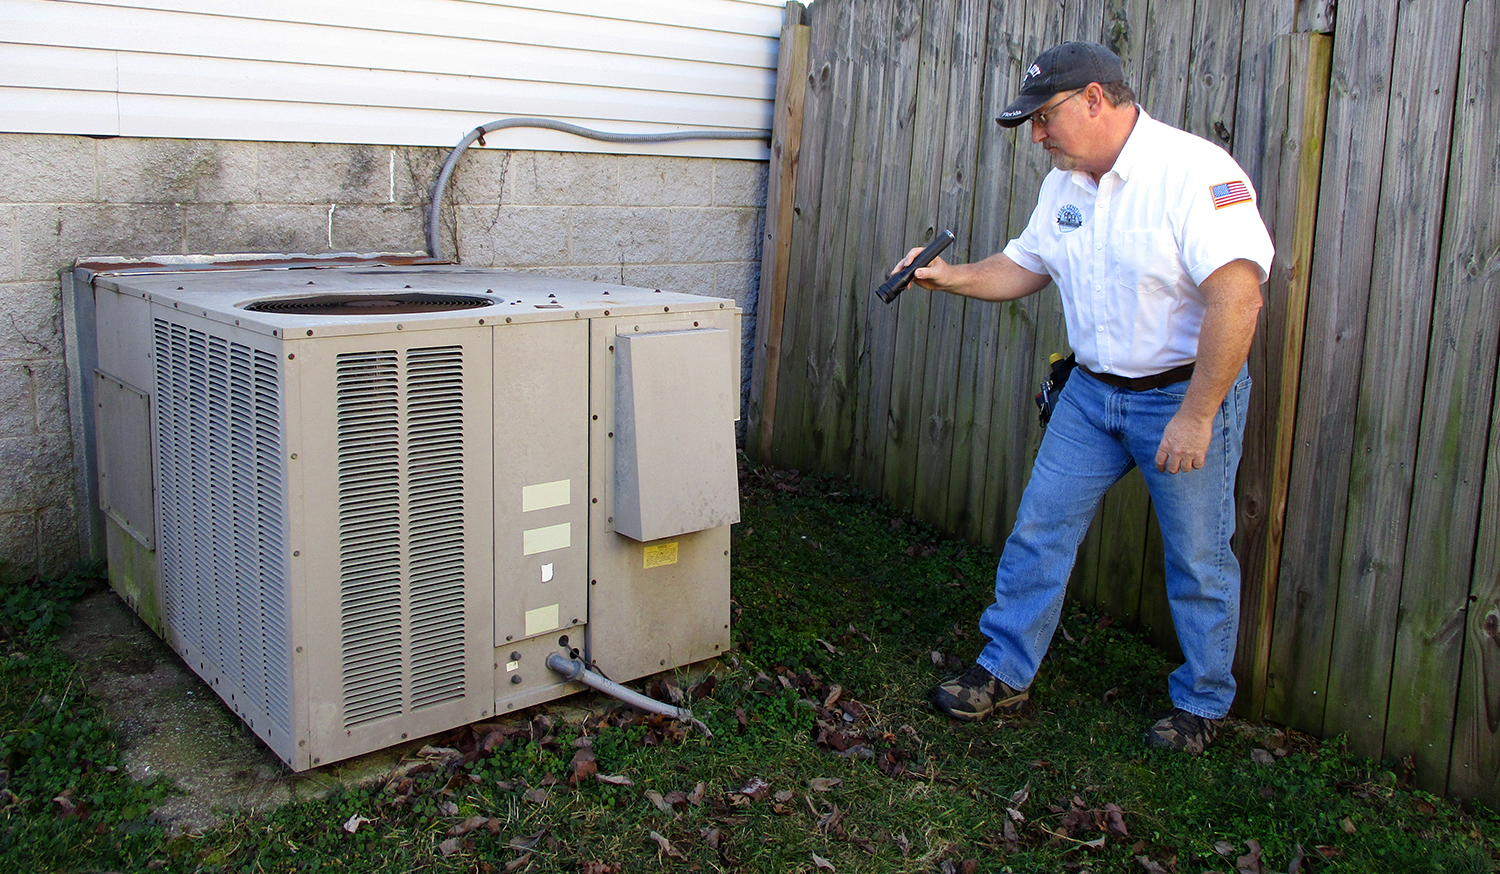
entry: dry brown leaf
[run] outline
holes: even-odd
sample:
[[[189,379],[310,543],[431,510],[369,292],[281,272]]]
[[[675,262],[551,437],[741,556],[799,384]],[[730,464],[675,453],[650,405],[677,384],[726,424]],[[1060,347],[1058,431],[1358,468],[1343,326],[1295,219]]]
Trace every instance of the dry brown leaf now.
[[[1167,874],[1166,870],[1158,863],[1143,855],[1137,855],[1135,859],[1148,874]]]
[[[707,787],[705,782],[700,781],[687,796],[687,801],[694,806],[700,806],[706,792]]]
[[[812,791],[819,792],[826,792],[830,791],[835,787],[841,784],[842,780],[836,777],[830,778],[818,777],[809,779],[809,787]]]
[[[1258,841],[1254,839],[1248,839],[1246,842],[1249,852],[1236,860],[1236,867],[1239,874],[1264,874],[1262,866],[1262,852]]]
[[[657,809],[665,813],[672,813],[672,805],[664,799],[661,794],[653,790],[645,790],[644,794]]]
[[[1016,791],[1010,798],[1010,806],[1016,808],[1021,807],[1029,798],[1029,782]]]
[[[835,871],[834,866],[827,860],[814,853],[810,853],[813,863],[818,870]]]
[[[1105,818],[1105,829],[1109,835],[1121,838],[1128,837],[1129,833],[1124,820],[1123,811],[1116,804],[1108,803],[1103,807]]]
[[[1345,817],[1340,824],[1343,831],[1347,834],[1352,835],[1356,833],[1357,828],[1349,817]]]
[[[757,801],[764,799],[770,790],[770,784],[761,777],[757,776],[751,778],[745,785],[738,790],[738,794],[745,796]]]
[[[670,857],[682,861],[686,861],[686,856],[676,849],[667,838],[653,830],[649,832],[650,838],[657,844],[661,852]]]
[[[633,782],[627,777],[623,775],[610,775],[594,774],[597,781],[612,785],[627,786],[632,786]]]
[[[455,838],[448,838],[439,844],[438,848],[441,854],[445,857],[451,856],[458,851],[459,841]]]
[[[523,798],[530,803],[539,804],[543,804],[548,800],[548,796],[545,790],[538,788],[532,788],[523,793]]]
[[[451,828],[447,831],[448,836],[459,837],[487,824],[489,820],[489,817],[475,815],[470,817],[463,822],[456,825]]]
[[[569,783],[575,786],[595,775],[598,770],[594,752],[589,747],[579,748],[572,758],[570,765]]]
[[[1251,750],[1251,757],[1255,764],[1263,766],[1274,764],[1275,760],[1275,756],[1268,750],[1260,748],[1255,748]]]
[[[909,840],[904,833],[899,833],[895,838],[895,843],[903,858],[909,857],[911,849]]]
[[[1213,850],[1218,854],[1226,857],[1232,855],[1235,851],[1234,846],[1226,841],[1221,840],[1213,843]]]
[[[344,822],[342,827],[347,833],[352,834],[356,833],[360,825],[375,821],[355,814]]]

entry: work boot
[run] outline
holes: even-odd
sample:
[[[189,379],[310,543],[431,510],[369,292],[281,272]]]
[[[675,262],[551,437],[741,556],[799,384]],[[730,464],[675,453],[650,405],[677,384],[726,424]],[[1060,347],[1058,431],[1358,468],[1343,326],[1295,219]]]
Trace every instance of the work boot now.
[[[929,700],[936,709],[956,719],[970,722],[982,719],[995,711],[1007,714],[1019,712],[1030,698],[1027,690],[1015,690],[989,673],[987,669],[977,663],[960,676],[945,681],[930,692]]]
[[[1201,754],[1214,740],[1222,720],[1205,718],[1178,708],[1154,723],[1147,731],[1144,739],[1145,745],[1149,748],[1182,750],[1194,755]]]

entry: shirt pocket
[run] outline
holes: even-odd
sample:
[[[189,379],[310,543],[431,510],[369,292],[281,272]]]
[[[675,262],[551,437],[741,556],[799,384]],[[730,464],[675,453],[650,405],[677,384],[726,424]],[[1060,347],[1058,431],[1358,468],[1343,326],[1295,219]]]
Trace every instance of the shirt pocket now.
[[[1116,280],[1120,286],[1142,296],[1155,295],[1174,289],[1184,274],[1176,241],[1171,232],[1158,230],[1120,232],[1116,271]]]

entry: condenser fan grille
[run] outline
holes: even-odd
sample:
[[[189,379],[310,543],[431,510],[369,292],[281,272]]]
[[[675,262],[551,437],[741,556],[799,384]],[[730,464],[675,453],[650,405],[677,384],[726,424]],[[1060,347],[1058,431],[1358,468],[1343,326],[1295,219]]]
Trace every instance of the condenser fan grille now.
[[[252,311],[299,315],[344,316],[393,315],[455,311],[490,306],[498,302],[494,299],[467,295],[436,294],[421,292],[379,292],[358,294],[328,294],[257,301],[245,305],[244,309]]]

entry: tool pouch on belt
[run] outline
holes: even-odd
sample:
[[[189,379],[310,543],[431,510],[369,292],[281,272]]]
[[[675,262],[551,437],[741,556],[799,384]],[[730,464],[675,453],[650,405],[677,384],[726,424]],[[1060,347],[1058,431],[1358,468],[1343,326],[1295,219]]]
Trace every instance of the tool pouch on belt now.
[[[1077,366],[1076,355],[1071,354],[1064,358],[1060,353],[1055,353],[1050,356],[1051,369],[1048,377],[1041,385],[1040,390],[1034,398],[1039,410],[1039,423],[1045,429],[1051,417],[1057,399],[1073,370]]]

